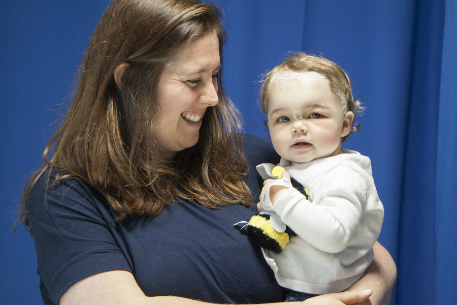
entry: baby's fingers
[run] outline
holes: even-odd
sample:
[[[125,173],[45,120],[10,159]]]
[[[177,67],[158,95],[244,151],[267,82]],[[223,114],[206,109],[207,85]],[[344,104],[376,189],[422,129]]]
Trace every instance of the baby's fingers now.
[[[282,174],[282,178],[286,178],[286,179],[290,180],[291,178],[290,174],[286,171],[283,171]]]
[[[272,179],[268,179],[263,182],[263,187],[261,193],[259,197],[259,199],[261,202],[264,194],[264,193],[267,189],[269,185],[275,181],[277,180]]]

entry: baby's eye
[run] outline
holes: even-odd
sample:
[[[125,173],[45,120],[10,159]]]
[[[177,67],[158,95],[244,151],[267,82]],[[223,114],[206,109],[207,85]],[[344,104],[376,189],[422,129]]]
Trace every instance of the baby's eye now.
[[[283,116],[279,118],[278,121],[278,122],[283,123],[290,121],[290,118],[286,116]]]
[[[309,117],[309,118],[318,119],[316,118],[320,118],[323,116],[321,114],[317,113],[312,113]]]

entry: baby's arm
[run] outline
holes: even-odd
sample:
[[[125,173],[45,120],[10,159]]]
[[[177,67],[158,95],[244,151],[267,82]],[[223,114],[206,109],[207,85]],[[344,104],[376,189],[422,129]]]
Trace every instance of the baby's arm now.
[[[317,248],[325,252],[332,253],[339,252],[346,248],[354,235],[362,219],[362,215],[366,201],[366,194],[364,186],[360,186],[355,183],[361,180],[360,176],[356,172],[342,168],[334,173],[345,178],[338,180],[340,185],[336,187],[331,179],[327,181],[323,180],[321,186],[322,190],[314,194],[313,202],[308,201],[302,194],[293,188],[281,185],[270,185],[278,180],[265,180],[261,196],[261,204],[263,209],[276,212],[286,224],[300,236]],[[375,242],[380,230],[367,230],[368,237]],[[284,171],[283,178],[290,178],[288,174]],[[265,196],[266,191],[270,192]],[[379,221],[382,223],[382,216]]]

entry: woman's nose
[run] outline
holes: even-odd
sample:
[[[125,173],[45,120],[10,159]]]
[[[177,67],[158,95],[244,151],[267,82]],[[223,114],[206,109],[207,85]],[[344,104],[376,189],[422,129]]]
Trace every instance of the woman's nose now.
[[[203,93],[202,100],[203,103],[208,105],[209,106],[213,106],[217,105],[219,101],[218,92],[218,88],[217,81],[213,81],[213,82],[205,86],[205,92]]]
[[[308,130],[308,128],[306,124],[305,124],[303,120],[298,119],[298,120],[295,121],[292,126],[292,133],[294,134],[301,133],[306,134]]]

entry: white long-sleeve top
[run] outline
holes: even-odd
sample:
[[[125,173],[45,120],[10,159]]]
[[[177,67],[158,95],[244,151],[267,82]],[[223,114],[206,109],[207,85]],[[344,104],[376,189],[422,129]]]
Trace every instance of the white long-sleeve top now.
[[[265,259],[273,270],[277,281],[281,286],[294,290],[314,294],[321,294],[344,291],[358,280],[372,261],[373,255],[372,248],[378,237],[382,226],[384,213],[382,204],[378,197],[372,174],[370,159],[354,151],[344,150],[342,154],[301,164],[293,164],[281,158],[281,164],[290,175],[304,186],[309,192],[309,201],[298,191],[288,184],[286,179],[281,179],[274,183],[290,187],[271,205],[268,188],[261,202],[264,209],[279,216],[280,220],[289,226],[299,236],[293,236],[280,254],[263,249]],[[264,179],[271,178],[272,164],[261,164],[256,168]]]

